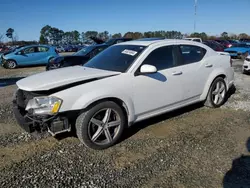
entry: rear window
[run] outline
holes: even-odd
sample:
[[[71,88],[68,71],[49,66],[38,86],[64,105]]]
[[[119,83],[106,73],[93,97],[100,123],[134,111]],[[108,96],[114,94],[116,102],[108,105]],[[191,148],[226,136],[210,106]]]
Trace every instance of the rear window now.
[[[206,49],[203,48],[198,46],[190,45],[180,45],[181,55],[182,53],[183,63],[186,64],[194,63],[198,62],[202,60],[206,53]]]
[[[50,49],[48,47],[38,47],[38,52],[46,52]]]

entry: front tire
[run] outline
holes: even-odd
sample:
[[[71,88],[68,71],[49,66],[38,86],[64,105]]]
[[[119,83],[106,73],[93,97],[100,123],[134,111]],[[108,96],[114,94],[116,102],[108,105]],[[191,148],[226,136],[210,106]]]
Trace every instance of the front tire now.
[[[89,110],[79,115],[76,121],[76,132],[79,139],[83,144],[89,148],[99,150],[105,149],[112,146],[117,143],[117,142],[121,137],[126,125],[126,120],[125,116],[121,107],[114,102],[110,101],[106,101],[97,104],[89,109]]]
[[[208,93],[207,98],[204,105],[208,107],[215,108],[217,108],[224,104],[225,100],[226,100],[226,96],[227,92],[226,85],[224,79],[220,77],[219,77],[215,79],[211,85]]]
[[[15,69],[17,66],[17,64],[15,60],[7,60],[4,66],[5,68],[10,69]]]

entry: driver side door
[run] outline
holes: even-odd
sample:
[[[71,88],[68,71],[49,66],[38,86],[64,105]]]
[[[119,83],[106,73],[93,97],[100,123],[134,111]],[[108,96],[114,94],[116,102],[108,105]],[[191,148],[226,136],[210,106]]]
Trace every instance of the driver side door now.
[[[162,113],[175,108],[179,106],[183,99],[183,89],[181,83],[182,75],[180,70],[178,66],[178,58],[176,55],[176,46],[172,45],[168,46],[162,46],[154,48],[143,61],[136,72],[132,82],[133,86],[133,99],[134,103],[135,113],[137,117],[137,121]],[[157,72],[150,74],[140,74],[140,67],[145,64],[152,65],[157,68]]]
[[[35,47],[28,47],[24,49],[23,48],[23,53],[18,53],[17,58],[18,64],[21,65],[30,65],[34,64],[35,60],[36,62],[35,51]]]

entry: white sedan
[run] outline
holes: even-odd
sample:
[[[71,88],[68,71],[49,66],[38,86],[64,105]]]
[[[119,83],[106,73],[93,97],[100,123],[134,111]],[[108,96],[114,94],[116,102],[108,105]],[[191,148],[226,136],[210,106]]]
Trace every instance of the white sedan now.
[[[245,60],[244,61],[242,68],[242,72],[243,74],[248,73],[250,73],[250,56],[247,56]]]
[[[231,66],[229,53],[218,53],[207,46],[196,42],[184,40],[167,40],[145,41],[131,41],[118,44],[108,48],[96,56],[83,66],[77,66],[59,69],[30,76],[17,82],[18,89],[13,100],[15,117],[19,123],[26,131],[40,133],[47,131],[54,135],[64,132],[75,130],[79,139],[88,147],[95,149],[105,149],[117,143],[126,127],[145,119],[183,107],[198,102],[204,102],[206,106],[213,107],[220,107],[226,100],[227,92],[234,82],[234,73]]]

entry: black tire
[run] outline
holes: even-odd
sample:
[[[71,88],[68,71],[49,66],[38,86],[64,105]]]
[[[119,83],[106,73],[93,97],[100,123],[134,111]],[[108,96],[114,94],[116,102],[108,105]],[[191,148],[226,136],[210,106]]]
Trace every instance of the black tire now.
[[[17,64],[15,60],[7,60],[5,64],[4,65],[5,68],[10,69],[15,69],[17,66]]]
[[[92,107],[88,110],[80,114],[76,120],[76,132],[77,136],[82,143],[89,148],[97,150],[100,150],[108,148],[116,144],[121,138],[127,123],[126,118],[122,109],[119,105],[114,102],[110,101],[104,101],[106,102],[101,102]],[[89,133],[90,123],[91,118],[98,112],[102,110],[108,108],[116,111],[119,116],[120,124],[120,126],[117,132],[115,137],[113,138],[111,142],[103,144],[98,144],[92,141]]]
[[[217,77],[212,83],[209,90],[206,100],[204,104],[205,106],[213,108],[217,108],[224,104],[225,101],[227,96],[227,91],[225,82],[223,78],[221,77]],[[225,91],[224,97],[222,101],[217,104],[216,105],[213,99],[213,94],[212,94],[215,89],[218,82],[224,85]]]

